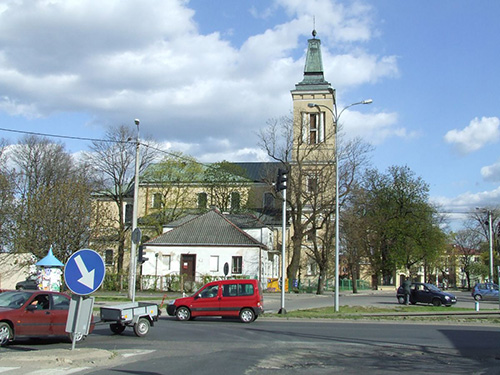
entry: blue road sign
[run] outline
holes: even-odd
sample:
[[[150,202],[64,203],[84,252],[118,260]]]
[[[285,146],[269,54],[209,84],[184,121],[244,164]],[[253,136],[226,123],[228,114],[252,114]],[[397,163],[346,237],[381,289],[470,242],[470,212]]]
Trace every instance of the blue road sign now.
[[[80,295],[87,295],[92,293],[100,287],[104,279],[105,273],[105,267],[103,259],[98,253],[93,250],[87,249],[83,249],[74,253],[67,261],[64,271],[64,277],[67,287],[74,293]]]

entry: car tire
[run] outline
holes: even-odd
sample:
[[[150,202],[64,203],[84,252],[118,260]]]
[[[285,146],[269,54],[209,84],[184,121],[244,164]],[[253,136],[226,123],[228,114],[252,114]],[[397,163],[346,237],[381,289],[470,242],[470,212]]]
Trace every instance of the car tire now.
[[[250,323],[254,321],[255,319],[255,312],[250,308],[245,308],[240,311],[240,318],[241,322],[246,323]]]
[[[176,313],[175,312],[177,320],[182,321],[187,321],[191,319],[191,314],[190,309],[184,306],[180,306],[182,307],[177,308]]]
[[[7,323],[5,322],[1,322],[0,325],[0,345],[3,346],[7,345],[12,338],[13,338],[13,334],[11,326]]]
[[[440,299],[436,298],[435,297],[432,301],[433,306],[434,306],[438,307],[442,305],[442,301]]]
[[[111,323],[113,324],[110,324],[110,329],[113,333],[117,334],[121,334],[125,329],[125,326],[120,324],[115,323]]]
[[[400,304],[405,304],[405,300],[404,296],[399,296],[400,297],[397,297],[399,305]]]
[[[81,333],[70,333],[69,336],[71,342],[73,342],[73,338],[75,337],[75,341],[76,343],[81,342],[87,337]]]
[[[480,301],[482,300],[482,296],[480,294],[476,294],[475,296],[474,294],[474,298],[476,301]]]
[[[146,318],[140,318],[136,324],[134,326],[134,332],[138,337],[142,337],[146,335],[149,331],[151,325],[149,320]]]

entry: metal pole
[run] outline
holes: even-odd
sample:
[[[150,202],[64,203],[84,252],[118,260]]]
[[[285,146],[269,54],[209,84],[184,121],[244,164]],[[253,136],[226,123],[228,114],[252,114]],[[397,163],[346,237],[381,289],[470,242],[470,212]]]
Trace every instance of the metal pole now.
[[[285,252],[286,248],[285,244],[286,238],[286,187],[283,191],[283,197],[282,220],[282,257],[281,255],[282,269],[281,298],[281,308],[278,314],[286,314],[285,303],[285,283],[286,279],[285,274],[286,270],[285,263]]]
[[[137,126],[136,151],[135,162],[134,194],[133,201],[132,233],[137,227],[138,215],[138,205],[139,183],[139,174],[140,156],[139,127],[140,121],[136,118],[135,123]],[[137,266],[137,245],[135,241],[131,241],[130,265],[129,270],[129,298],[133,301],[131,302],[135,302],[135,290]]]
[[[489,240],[490,270],[490,282],[493,283],[493,238],[492,219],[492,211],[488,210],[489,231]]]
[[[335,312],[339,312],[339,241],[339,197],[339,165],[338,124],[337,107],[336,102],[334,97],[335,120],[335,186],[335,279],[334,302],[334,306]]]

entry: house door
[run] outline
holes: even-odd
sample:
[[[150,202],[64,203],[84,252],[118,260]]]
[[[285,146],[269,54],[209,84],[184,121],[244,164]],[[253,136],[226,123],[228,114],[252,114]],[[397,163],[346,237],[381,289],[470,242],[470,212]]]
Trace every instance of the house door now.
[[[192,254],[181,254],[181,266],[180,273],[182,277],[184,284],[184,289],[187,291],[193,291],[195,278],[196,266],[196,255]]]

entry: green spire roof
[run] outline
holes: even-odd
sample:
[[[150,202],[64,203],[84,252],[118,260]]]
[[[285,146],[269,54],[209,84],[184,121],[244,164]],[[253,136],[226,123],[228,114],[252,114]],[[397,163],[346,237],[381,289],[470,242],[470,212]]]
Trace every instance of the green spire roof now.
[[[297,90],[323,89],[327,89],[331,87],[329,82],[325,81],[324,77],[321,50],[321,41],[316,38],[316,32],[314,29],[313,34],[313,38],[308,40],[308,47],[304,72],[304,76],[303,81],[295,85]]]

